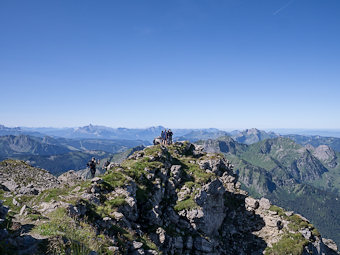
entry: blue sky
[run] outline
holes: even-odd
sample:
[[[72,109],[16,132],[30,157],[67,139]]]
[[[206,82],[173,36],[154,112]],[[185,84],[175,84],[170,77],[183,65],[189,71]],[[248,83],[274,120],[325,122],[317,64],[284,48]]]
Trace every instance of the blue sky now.
[[[35,1],[0,0],[0,123],[9,126],[81,126],[89,123],[114,127],[145,127],[155,125],[163,125],[175,128],[194,128],[213,127],[225,129],[238,128],[340,128],[339,110],[340,106],[340,1],[336,0],[221,0],[121,1],[89,1],[85,0]]]

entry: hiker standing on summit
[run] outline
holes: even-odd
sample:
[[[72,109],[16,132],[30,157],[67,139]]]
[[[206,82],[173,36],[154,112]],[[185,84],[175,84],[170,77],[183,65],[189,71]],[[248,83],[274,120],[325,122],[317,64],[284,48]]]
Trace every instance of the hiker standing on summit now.
[[[166,134],[167,136],[167,144],[170,145],[172,144],[172,139],[173,133],[169,128]]]
[[[168,132],[165,128],[164,133],[164,145],[168,145]]]
[[[99,160],[96,162],[95,158],[93,156],[92,160],[87,163],[87,165],[90,169],[91,174],[91,178],[94,178],[95,177],[96,169],[96,165],[99,164]]]
[[[161,134],[162,144],[165,145],[166,145],[166,131],[167,130],[161,132]]]

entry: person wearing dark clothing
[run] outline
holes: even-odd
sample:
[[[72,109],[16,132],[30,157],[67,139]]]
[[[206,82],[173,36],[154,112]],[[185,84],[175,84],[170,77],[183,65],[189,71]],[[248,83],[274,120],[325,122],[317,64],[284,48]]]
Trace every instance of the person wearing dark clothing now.
[[[164,144],[166,143],[166,131],[163,131],[161,132],[162,144]]]
[[[108,169],[109,164],[110,166],[110,161],[108,160],[104,163],[104,167],[107,172]]]
[[[94,178],[95,176],[96,170],[96,166],[98,163],[98,161],[97,163],[95,159],[93,156],[92,160],[87,163],[87,165],[90,169],[91,174],[91,178]]]
[[[108,167],[110,163],[110,161],[108,160],[104,163],[104,167]]]
[[[164,133],[164,145],[167,145],[167,131],[165,128]]]
[[[173,132],[169,129],[167,132],[167,144],[170,145],[172,144],[172,140]]]

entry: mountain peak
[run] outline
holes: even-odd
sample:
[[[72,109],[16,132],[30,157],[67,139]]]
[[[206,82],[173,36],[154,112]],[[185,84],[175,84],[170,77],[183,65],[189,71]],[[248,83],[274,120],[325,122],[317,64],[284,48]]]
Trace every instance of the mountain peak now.
[[[264,131],[256,129],[257,128],[253,128],[251,129],[247,129],[242,131],[238,131],[231,133],[233,134],[232,136],[236,141],[240,143],[251,144],[267,139],[274,138],[278,137],[278,135],[274,133],[270,132],[268,133]]]
[[[246,129],[244,132],[248,134],[256,134],[260,132],[261,131],[255,128],[250,128],[252,129]],[[264,130],[263,132],[265,132]]]
[[[332,168],[335,168],[338,164],[336,160],[337,158],[336,152],[330,147],[326,145],[320,145],[317,147],[316,148],[309,144],[305,146],[308,150],[312,152],[312,154],[322,162],[323,162],[328,166]]]
[[[21,131],[21,128],[19,127],[13,127],[15,128],[6,127],[5,125],[1,125],[0,123],[0,131]]]
[[[276,254],[284,248],[286,253],[292,253],[297,250],[308,252],[322,250],[324,254],[336,254],[324,244],[319,233],[307,219],[272,205],[268,199],[254,199],[241,189],[237,176],[233,171],[233,165],[218,154],[205,153],[202,146],[192,144],[188,142],[177,142],[169,146],[151,146],[134,153],[119,165],[115,165],[102,176],[85,182],[74,182],[74,186],[55,189],[39,191],[40,195],[31,195],[24,200],[10,193],[6,194],[4,202],[13,201],[21,207],[11,205],[12,214],[18,215],[15,219],[32,225],[35,232],[45,237],[45,242],[37,245],[40,241],[30,237],[30,232],[25,232],[28,241],[24,244],[19,237],[0,229],[6,244],[17,243],[17,247],[5,247],[5,249],[27,249],[26,245],[48,249],[53,251],[69,249],[72,251],[74,245],[87,253],[113,251],[117,254],[227,254]],[[7,212],[0,203],[1,219],[6,218]],[[43,221],[31,220],[41,216]],[[40,254],[37,250],[31,251],[35,254]],[[9,242],[12,237],[15,241]],[[15,224],[20,227],[20,222]]]

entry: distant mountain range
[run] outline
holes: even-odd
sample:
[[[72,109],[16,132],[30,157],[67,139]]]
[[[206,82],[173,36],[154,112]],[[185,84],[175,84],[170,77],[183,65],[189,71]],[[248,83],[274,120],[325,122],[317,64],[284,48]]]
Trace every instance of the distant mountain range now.
[[[335,137],[340,138],[340,129],[272,129],[273,132],[283,135],[295,134],[305,136],[318,136],[331,137]]]
[[[75,128],[18,128],[23,132],[33,132],[37,134],[44,135],[74,139],[94,138],[97,139],[114,139],[137,140],[142,140],[152,142],[154,138],[160,136],[161,132],[167,128],[163,126],[158,126],[141,129],[119,128],[113,128],[102,126],[93,125],[89,124],[91,125]],[[218,133],[219,136],[227,134],[227,132],[212,128],[208,129],[173,129],[175,137],[179,137],[187,135],[193,133],[197,133],[197,138],[202,140],[202,134],[212,134],[216,137]]]
[[[340,152],[340,138],[334,137],[314,136],[316,135],[311,136],[295,135],[285,135],[285,137],[287,137],[302,145],[307,145],[309,144],[315,147],[322,145],[327,145],[337,152]]]
[[[27,135],[9,135],[7,136],[0,136],[0,157],[8,157],[18,155],[49,155],[62,154],[74,151],[104,151],[110,153],[114,153],[121,152],[133,147],[140,145],[149,145],[150,143],[146,141],[136,140],[103,139],[73,139],[45,137],[38,137]]]
[[[44,136],[41,133],[33,131],[25,130],[19,127],[10,128],[0,124],[0,136],[9,135],[18,135],[23,134],[37,136]]]
[[[159,136],[161,132],[166,127],[160,126],[142,129],[112,128],[101,126],[90,125],[77,128],[29,128],[21,127],[11,128],[0,125],[0,159],[11,158],[23,159],[31,161],[36,166],[44,168],[54,173],[60,173],[71,169],[66,169],[72,167],[73,170],[82,169],[85,158],[102,153],[104,157],[110,157],[111,154],[119,153],[140,145],[148,146],[155,137]],[[188,140],[191,142],[195,142],[199,140],[216,139],[227,136],[230,137],[239,144],[245,144],[250,145],[268,139],[283,137],[287,137],[304,146],[310,144],[316,148],[321,145],[326,145],[336,152],[340,152],[340,138],[316,136],[288,135],[281,136],[272,132],[267,132],[253,128],[240,131],[236,130],[231,132],[212,128],[208,129],[173,129],[174,135],[174,140]],[[60,155],[64,155],[63,159],[68,162],[75,162],[71,164],[65,163],[65,167],[55,166],[59,164],[48,156],[57,156],[61,159]],[[334,164],[331,160],[328,164]]]
[[[25,132],[39,134],[43,136],[46,135],[56,137],[60,137],[74,139],[94,138],[97,139],[114,139],[137,140],[145,140],[151,142],[156,137],[160,136],[162,130],[165,130],[166,128],[162,126],[157,126],[153,127],[136,129],[122,128],[112,128],[103,126],[91,125],[75,128],[24,128],[26,127],[19,128],[24,134]],[[179,135],[185,134],[191,131],[186,129],[176,129],[176,134]],[[0,134],[1,136],[1,129]],[[18,131],[15,132],[18,133]]]
[[[330,146],[318,144],[324,140],[316,140],[316,147],[311,145],[303,146],[286,137],[279,137],[270,139],[266,139],[249,145],[239,143],[230,137],[225,136],[217,139],[211,139],[197,142],[203,146],[207,152],[218,153],[223,153],[234,165],[244,189],[246,189],[252,196],[257,197],[265,196],[279,205],[300,213],[311,219],[326,236],[330,236],[338,243],[340,243],[340,167],[340,153],[333,150]]]
[[[266,132],[253,128],[251,129],[247,129],[242,131],[236,130],[229,132],[224,131],[216,129],[190,130],[183,135],[179,136],[180,135],[175,135],[175,140],[181,141],[182,140],[187,140],[191,142],[195,142],[201,140],[212,139],[216,139],[220,137],[226,136],[230,136],[236,141],[240,143],[249,144],[255,143],[265,139],[279,137],[279,135],[272,132]]]
[[[74,139],[94,138],[95,139],[114,139],[137,140],[145,140],[152,141],[154,137],[158,136],[165,128],[160,126],[156,127],[152,127],[144,129],[113,128],[102,126],[97,126],[89,124],[91,125],[75,128],[31,128],[23,127],[11,128],[7,128],[3,126],[0,126],[0,135],[6,135],[13,134],[11,135],[25,134],[39,136],[45,136],[60,137]]]
[[[217,130],[211,129],[213,130],[193,130],[181,136],[178,136],[175,132],[175,141],[180,141],[187,140],[191,142],[193,142],[204,139],[215,139],[222,136],[229,135],[229,133],[225,131]],[[176,132],[176,131],[177,130],[173,131]]]
[[[94,156],[97,158],[104,158],[113,156],[114,154],[124,152],[131,148],[143,145],[145,146],[151,144],[146,141],[135,140],[83,139],[73,139],[45,137],[39,137],[21,134],[19,135],[12,135],[0,136],[0,161],[9,158],[24,160],[30,163],[31,165],[45,169],[56,175],[60,174],[71,169],[76,170],[86,168],[86,162]]]
[[[311,144],[314,146],[323,145],[327,145],[336,151],[340,151],[340,131],[321,130],[317,131],[304,130],[296,130],[292,129],[290,134],[288,129],[279,129],[277,133],[260,130],[254,128],[243,130],[237,130],[229,132],[213,128],[207,129],[173,129],[174,135],[174,140],[188,140],[191,142],[195,142],[204,139],[215,139],[226,135],[231,137],[236,141],[240,143],[251,144],[265,139],[274,138],[281,136],[288,137],[302,145]],[[11,128],[0,125],[0,136],[7,135],[18,135],[22,134],[27,135],[42,137],[48,136],[57,138],[80,139],[98,139],[121,140],[139,140],[152,142],[154,138],[160,136],[161,131],[166,128],[163,126],[158,126],[141,129],[119,128],[112,128],[103,126],[91,125],[75,128],[44,128],[46,127],[37,128],[19,127]],[[334,137],[317,135],[301,135],[311,133],[315,134],[317,132],[321,134],[334,134]],[[298,133],[293,133],[294,130]],[[336,137],[338,133],[339,137]]]
[[[67,153],[71,151],[71,149],[65,146],[60,145],[55,139],[46,137],[44,138],[26,135],[14,135],[0,136],[0,153],[1,157],[8,157],[20,155],[47,155],[62,154]]]
[[[322,232],[340,243],[340,217],[339,213],[340,207],[340,138],[332,137],[298,135],[294,134],[282,135],[253,128],[240,131],[236,130],[231,132],[210,128],[212,129],[173,129],[174,135],[174,140],[187,140],[202,144],[207,152],[222,153],[234,164],[243,186],[251,195],[256,197],[265,196],[277,204],[298,212],[312,219]],[[55,175],[59,175],[66,171],[84,169],[88,160],[93,156],[103,161],[119,162],[130,155],[134,147],[150,145],[154,137],[159,136],[164,127],[160,126],[143,129],[113,128],[92,125],[76,128],[10,128],[0,125],[0,160],[11,158],[24,160],[34,166],[46,169]]]

